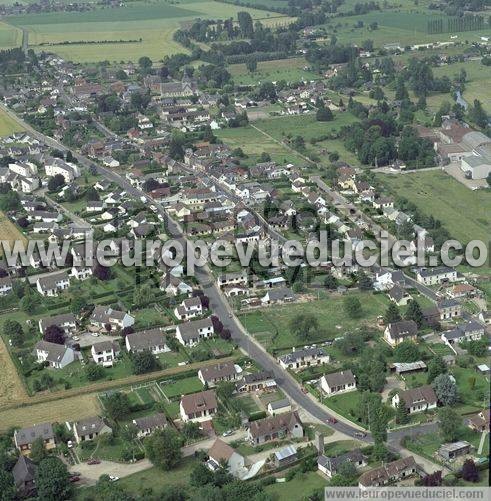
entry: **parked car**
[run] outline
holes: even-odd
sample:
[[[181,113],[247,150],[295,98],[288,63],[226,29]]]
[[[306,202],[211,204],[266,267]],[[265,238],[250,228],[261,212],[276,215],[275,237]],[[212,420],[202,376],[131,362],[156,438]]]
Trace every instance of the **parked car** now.
[[[68,448],[73,448],[73,443],[70,439],[67,443]]]
[[[71,482],[72,483],[80,481],[80,476],[76,476],[72,475],[71,477],[70,475],[69,482]]]
[[[113,475],[109,475],[109,478],[111,482],[114,482],[119,480],[119,477]]]
[[[101,463],[101,461],[97,459],[93,458],[91,460],[90,458],[87,462],[88,465],[96,465]]]
[[[332,417],[328,418],[327,422],[331,424],[336,424],[338,422],[336,418]]]
[[[367,434],[364,432],[355,432],[354,435],[356,437],[362,438],[366,437]]]
[[[223,432],[222,436],[225,437],[229,436],[233,434],[233,431],[232,430],[228,430],[224,432]]]

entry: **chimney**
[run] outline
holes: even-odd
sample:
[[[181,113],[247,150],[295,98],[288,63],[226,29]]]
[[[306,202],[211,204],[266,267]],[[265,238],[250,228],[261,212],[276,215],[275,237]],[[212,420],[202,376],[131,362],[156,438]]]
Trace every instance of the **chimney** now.
[[[324,452],[324,436],[321,432],[317,431],[315,433],[315,446],[317,450],[319,455],[322,455]]]

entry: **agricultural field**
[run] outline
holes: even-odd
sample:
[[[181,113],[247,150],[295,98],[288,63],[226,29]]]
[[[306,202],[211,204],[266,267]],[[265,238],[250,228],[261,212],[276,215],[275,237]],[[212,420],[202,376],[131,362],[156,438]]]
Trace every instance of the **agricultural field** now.
[[[143,56],[147,56],[156,61],[161,60],[164,56],[187,51],[173,40],[173,33],[185,22],[189,22],[196,18],[236,18],[239,11],[248,11],[253,18],[268,21],[264,24],[273,24],[285,21],[284,17],[276,13],[211,1],[191,0],[176,5],[172,5],[163,1],[154,3],[139,3],[119,8],[99,9],[80,13],[70,12],[61,12],[12,16],[7,20],[9,24],[18,27],[26,27],[29,31],[29,45],[40,50],[51,44],[51,50],[65,58],[80,62],[94,62],[103,60],[116,61],[134,61]],[[78,43],[80,42],[115,42],[113,43]]]
[[[22,41],[22,30],[19,29],[13,26],[11,26],[3,22],[0,22],[0,48],[5,49],[13,48],[21,46]]]
[[[439,171],[428,171],[396,176],[384,176],[379,178],[395,195],[404,197],[414,202],[424,214],[431,215],[440,220],[453,237],[464,243],[477,239],[488,242],[491,231],[491,193],[487,190],[472,191],[461,184],[449,175]]]
[[[27,393],[23,384],[18,374],[15,366],[11,358],[4,341],[0,336],[0,364],[2,367],[2,372],[0,376],[0,407],[27,399]],[[0,422],[3,422],[2,418]]]
[[[343,307],[344,296],[333,295],[323,299],[301,303],[291,304],[287,306],[277,306],[239,315],[240,320],[245,328],[268,349],[290,349],[292,346],[333,339],[356,327],[360,327],[360,321],[349,318]],[[388,304],[388,300],[385,295],[377,294],[361,294],[355,293],[351,295],[359,298],[363,307],[363,320],[372,326],[377,316],[384,312]],[[319,331],[314,338],[307,340],[298,340],[292,333],[290,329],[290,320],[301,314],[313,314],[319,322]]]
[[[15,244],[16,241],[20,241],[26,244],[27,239],[2,211],[0,211],[0,230],[1,240],[8,241],[11,247]],[[3,251],[0,247],[0,255],[3,255]]]
[[[256,71],[252,73],[248,71],[245,64],[235,64],[228,66],[228,70],[231,74],[235,83],[241,85],[253,85],[258,84],[264,81],[270,81],[275,82],[284,80],[288,83],[292,82],[307,81],[319,79],[319,75],[309,70],[309,65],[304,58],[291,58],[289,59],[283,59],[258,62]]]
[[[31,404],[27,400],[25,405],[10,409],[0,410],[0,431],[4,431],[15,426],[19,427],[32,425],[34,423],[71,421],[100,414],[100,408],[96,394],[83,394],[57,400],[53,400]]]
[[[16,132],[22,131],[23,129],[18,123],[11,118],[0,108],[0,136],[8,136]],[[0,46],[1,44],[1,30],[0,32]]]

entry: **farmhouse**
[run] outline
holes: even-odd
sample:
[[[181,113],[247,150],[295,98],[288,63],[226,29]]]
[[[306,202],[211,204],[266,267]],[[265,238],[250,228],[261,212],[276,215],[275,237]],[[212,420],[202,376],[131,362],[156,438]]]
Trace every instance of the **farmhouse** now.
[[[347,370],[338,372],[335,373],[327,374],[321,377],[320,382],[320,386],[323,391],[329,396],[352,391],[356,391],[356,381],[354,376],[351,370]]]
[[[483,325],[475,320],[469,320],[467,323],[460,324],[453,329],[446,331],[441,334],[441,338],[445,343],[450,345],[467,341],[479,340],[483,337],[485,333],[485,329]]]
[[[374,487],[386,485],[390,483],[394,483],[403,479],[411,476],[417,472],[417,466],[413,456],[408,456],[364,473],[359,478],[359,483],[358,485],[360,489],[365,489],[370,487]]]
[[[426,385],[420,387],[398,392],[392,399],[392,407],[396,407],[402,399],[404,401],[406,408],[410,414],[424,411],[431,409],[436,408],[438,399],[433,389],[430,385]]]
[[[201,392],[189,395],[185,395],[181,398],[180,405],[180,413],[181,419],[185,422],[190,421],[197,422],[210,420],[217,411],[217,404],[216,395],[214,390],[208,390]]]
[[[86,418],[73,423],[72,428],[75,439],[77,443],[95,439],[99,436],[103,434],[108,434],[112,433],[112,429],[106,424],[102,418],[98,416]]]
[[[447,267],[438,267],[434,268],[419,268],[416,273],[416,278],[418,282],[427,285],[439,285],[443,283],[450,282],[455,282],[457,279],[457,272],[455,269]]]
[[[440,314],[440,320],[450,320],[461,316],[462,312],[462,306],[457,300],[453,299],[443,299],[438,303],[438,307]]]
[[[392,323],[387,326],[384,332],[384,339],[392,346],[396,346],[402,342],[408,340],[413,341],[417,340],[418,325],[412,320],[403,320],[398,322]]]
[[[296,411],[274,416],[251,422],[248,429],[247,438],[253,445],[258,445],[273,440],[284,438],[287,436],[291,436],[293,438],[303,438],[303,428],[302,423]]]
[[[269,290],[264,297],[261,298],[261,303],[264,305],[279,304],[284,303],[291,302],[295,301],[295,295],[289,288],[285,288],[281,287],[283,288],[278,288]]]
[[[38,363],[48,363],[49,367],[56,369],[62,369],[66,366],[75,361],[76,357],[77,357],[75,352],[72,348],[62,345],[42,340],[36,343],[35,348],[35,353]]]
[[[192,346],[197,344],[202,339],[213,337],[214,331],[213,324],[211,318],[206,318],[200,320],[190,321],[179,324],[176,328],[176,339],[184,346]]]
[[[14,431],[14,442],[17,449],[24,455],[29,455],[32,444],[36,439],[41,438],[43,441],[45,449],[48,450],[55,448],[55,436],[51,423],[43,423],[24,428]]]
[[[233,362],[226,362],[214,365],[201,368],[198,372],[198,377],[203,384],[203,385],[208,384],[209,386],[213,386],[220,382],[225,381],[233,381],[237,380],[239,373],[237,370],[237,368]]]
[[[166,336],[161,329],[157,328],[153,328],[155,329],[145,330],[126,335],[125,343],[127,351],[133,353],[147,350],[154,354],[169,352],[170,350],[166,343]]]
[[[290,353],[278,358],[281,368],[295,370],[301,370],[307,367],[324,364],[329,362],[330,358],[323,348],[314,347],[297,350],[295,349]]]
[[[137,434],[138,438],[142,438],[147,436],[151,434],[156,430],[165,428],[167,425],[167,420],[164,414],[159,412],[151,415],[133,419],[132,424],[138,429]]]

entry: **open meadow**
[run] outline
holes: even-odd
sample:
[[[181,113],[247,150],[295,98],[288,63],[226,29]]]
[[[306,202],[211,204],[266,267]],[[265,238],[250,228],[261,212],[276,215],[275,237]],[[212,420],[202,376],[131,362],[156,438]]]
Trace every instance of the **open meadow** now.
[[[22,41],[22,30],[19,29],[13,26],[11,26],[3,22],[0,22],[0,49],[8,49],[21,46]]]
[[[15,121],[11,118],[0,108],[0,136],[7,136],[12,134],[16,132],[19,132],[23,130],[21,126]]]
[[[124,7],[99,9],[85,12],[60,12],[12,16],[7,19],[8,23],[14,26],[27,28],[29,32],[29,46],[40,50],[48,47],[62,57],[80,62],[113,61],[134,61],[143,56],[147,56],[154,60],[161,60],[164,56],[186,51],[182,46],[173,40],[173,34],[182,24],[191,22],[197,18],[225,19],[233,16],[235,20],[239,11],[248,11],[254,19],[264,20],[266,25],[285,22],[286,18],[277,13],[241,7],[213,1],[187,0],[176,5],[160,1],[155,3],[139,2]],[[100,43],[82,43],[84,42],[102,42]]]
[[[412,201],[425,215],[432,215],[441,221],[453,237],[464,243],[477,239],[487,242],[491,233],[491,192],[487,190],[472,191],[461,184],[449,175],[439,171],[432,171],[426,172],[420,172],[402,175],[379,176],[379,178],[395,195],[404,197]]]

